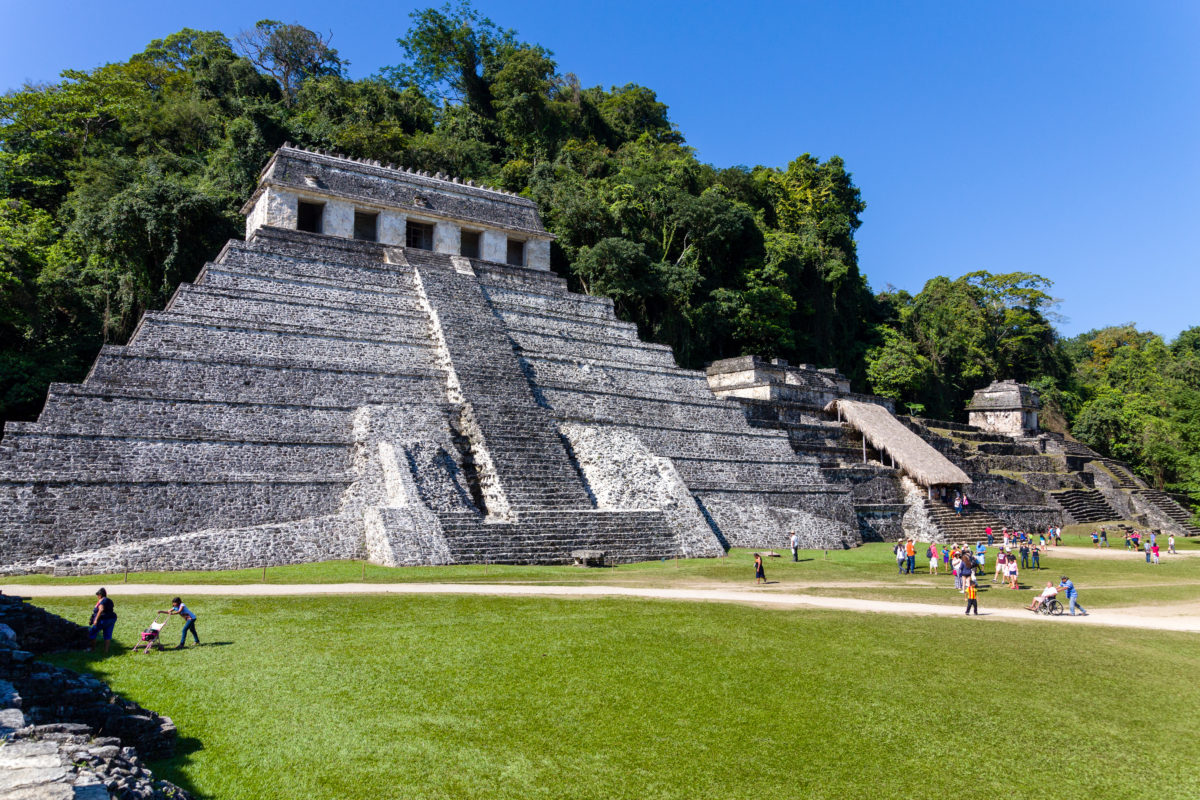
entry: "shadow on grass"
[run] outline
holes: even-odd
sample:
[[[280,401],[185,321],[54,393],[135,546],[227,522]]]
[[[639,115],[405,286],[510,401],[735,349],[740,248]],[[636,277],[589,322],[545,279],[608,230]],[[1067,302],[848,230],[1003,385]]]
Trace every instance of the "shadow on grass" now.
[[[97,650],[71,650],[45,654],[38,658],[45,659],[48,655],[53,663],[76,672],[89,674],[105,682],[111,689],[110,672],[106,665],[113,659],[119,659],[134,654],[132,649],[114,637],[112,652],[107,655]],[[191,763],[193,754],[204,749],[200,740],[190,737],[177,737],[175,743],[175,753],[171,758],[145,762],[156,778],[168,780],[189,793],[197,800],[213,800],[211,796],[198,792],[182,770]],[[170,713],[157,709],[149,709],[169,718]],[[227,645],[233,642],[220,642],[213,645]],[[127,700],[136,700],[121,694]]]
[[[194,754],[204,749],[202,742],[194,737],[179,737],[176,742],[175,755],[168,759],[147,762],[157,779],[165,779],[186,791],[197,800],[213,800],[212,796],[199,792],[191,783],[184,770],[191,762]]]

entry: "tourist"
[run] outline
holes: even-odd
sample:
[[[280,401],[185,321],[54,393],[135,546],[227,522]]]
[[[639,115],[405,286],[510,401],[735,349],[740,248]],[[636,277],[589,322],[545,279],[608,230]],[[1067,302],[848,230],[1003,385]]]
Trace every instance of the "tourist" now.
[[[1175,545],[1175,538],[1173,534],[1170,534],[1168,538],[1168,553],[1172,554],[1176,554]]]
[[[907,560],[903,541],[898,541],[894,549],[894,552],[898,568],[898,574],[903,574],[905,565]]]
[[[965,614],[969,616],[973,608],[976,615],[978,616],[977,587],[977,583],[973,575],[969,580],[966,592],[967,596],[967,605]]]
[[[965,591],[971,578],[975,575],[976,564],[970,548],[964,547],[960,553],[961,565],[960,570],[962,574],[964,591]]]
[[[905,548],[906,560],[906,574],[915,574],[915,540],[910,538],[906,542]]]
[[[951,558],[951,549],[949,546],[942,549],[942,553],[943,569],[948,573],[950,572]]]
[[[1090,534],[1094,548],[1099,548],[1099,534],[1095,529]]]
[[[1153,556],[1153,564],[1157,566],[1160,562],[1159,546],[1156,543],[1151,545],[1151,548]]]
[[[764,566],[763,565],[762,557],[760,553],[755,553],[754,561],[756,585],[766,583]]]
[[[955,587],[961,594],[963,591],[963,563],[959,553],[956,548],[952,554],[952,567],[955,580]]]
[[[1150,536],[1150,541],[1151,545],[1156,544],[1157,530],[1152,530]]]
[[[94,642],[102,632],[104,640],[104,653],[109,654],[114,627],[117,620],[113,601],[108,597],[105,589],[101,588],[94,594],[98,599],[93,609],[89,625],[88,638]]]
[[[995,574],[992,583],[999,583],[1002,576],[1006,574],[1006,567],[1008,555],[1007,548],[1002,548],[997,555]]]
[[[978,542],[975,551],[975,562],[981,572],[985,566],[986,558],[986,547],[982,542]]]
[[[1100,533],[1101,547],[1106,548],[1110,547],[1108,540],[1107,533],[1107,529],[1102,527]]]
[[[987,544],[990,548],[994,543],[994,539],[993,530],[990,524],[985,527],[985,531]]]
[[[1009,542],[1009,532],[1006,526],[1002,530],[1002,546],[1007,549]]]
[[[1054,527],[1054,542],[1056,547],[1061,546],[1061,526],[1056,526],[1058,527]]]
[[[790,537],[790,545],[793,557],[793,562],[798,562],[798,550],[799,540],[797,534],[792,530]]]
[[[929,574],[936,576],[938,572],[939,551],[936,543],[931,543],[928,549],[927,554],[929,558]]]
[[[969,505],[970,503],[968,495],[964,491],[962,495],[961,509],[963,514],[967,514],[969,511]]]
[[[1078,603],[1077,596],[1077,589],[1071,580],[1065,575],[1061,576],[1059,587],[1066,589],[1070,607],[1070,615],[1076,615],[1076,607],[1085,617],[1089,613]]]
[[[1039,542],[1040,546],[1044,549],[1046,545],[1046,536],[1044,531],[1039,534]]]
[[[1020,546],[1019,550],[1020,556],[1020,566],[1023,568],[1028,568],[1029,566],[1030,547],[1028,542],[1023,541]]]
[[[1035,545],[1032,550],[1031,557],[1032,555],[1031,569],[1036,570],[1040,570],[1040,558],[1041,548]]]
[[[1144,546],[1145,560],[1146,564],[1150,564],[1152,555],[1151,551],[1152,547],[1150,540],[1147,540]]]
[[[176,649],[184,649],[186,638],[189,629],[193,636],[195,644],[199,645],[200,643],[195,627],[196,615],[189,610],[182,602],[181,598],[175,597],[171,602],[172,604],[171,609],[164,611],[159,611],[160,614],[176,615],[180,615],[184,623],[183,629],[180,642]]]
[[[954,507],[956,515],[961,515],[963,508],[963,503],[962,498],[957,492],[954,501]]]
[[[1029,608],[1033,611],[1036,611],[1050,600],[1056,597],[1058,593],[1057,589],[1053,586],[1052,582],[1048,581],[1045,588],[1041,593],[1035,596]]]
[[[1010,589],[1016,590],[1019,588],[1018,581],[1019,571],[1017,561],[1016,559],[1010,559],[1008,565]]]
[[[1125,550],[1129,551],[1131,547],[1131,536],[1129,531],[1125,531],[1124,534]]]

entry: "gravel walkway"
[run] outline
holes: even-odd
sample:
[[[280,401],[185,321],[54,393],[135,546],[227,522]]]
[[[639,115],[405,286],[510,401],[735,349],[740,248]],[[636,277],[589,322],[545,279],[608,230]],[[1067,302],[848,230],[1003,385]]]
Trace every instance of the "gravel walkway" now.
[[[804,608],[926,616],[963,616],[963,607],[936,604],[788,594],[770,589],[731,589],[641,588],[597,585],[573,586],[504,584],[411,584],[342,583],[338,584],[242,584],[236,585],[116,584],[110,590],[111,596],[156,595],[168,598],[173,595],[282,596],[308,595],[385,594],[412,595],[450,594],[527,597],[622,597],[679,601],[740,603],[783,608]],[[982,619],[998,619],[1069,625],[1096,625],[1169,631],[1200,632],[1200,618],[1193,604],[1182,608],[1186,612],[1173,614],[1170,606],[1156,606],[1154,616],[1129,609],[1095,611],[1087,616],[1049,618],[1021,609],[986,609],[978,616]],[[2,588],[6,594],[28,597],[92,597],[96,589],[90,585],[7,585]]]

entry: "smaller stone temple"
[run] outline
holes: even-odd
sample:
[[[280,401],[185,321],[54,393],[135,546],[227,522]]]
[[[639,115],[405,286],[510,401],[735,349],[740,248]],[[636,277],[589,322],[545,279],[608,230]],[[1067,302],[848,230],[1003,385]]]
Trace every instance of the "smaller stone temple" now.
[[[1039,431],[1040,396],[1036,389],[1012,380],[994,382],[982,389],[975,391],[969,407],[969,424],[986,432],[1003,434],[1016,437],[1037,435]]]

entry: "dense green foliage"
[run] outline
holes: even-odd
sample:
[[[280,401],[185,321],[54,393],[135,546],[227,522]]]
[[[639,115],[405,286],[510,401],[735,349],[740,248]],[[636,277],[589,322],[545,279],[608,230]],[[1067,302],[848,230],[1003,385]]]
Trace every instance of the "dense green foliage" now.
[[[1169,345],[1157,335],[1126,325],[1088,332],[1064,342],[1064,348],[1076,366],[1069,379],[1046,390],[1047,401],[1056,405],[1072,423],[1072,432],[1079,439],[1104,454],[1136,465],[1140,473],[1156,487],[1200,498],[1200,326],[1183,332]]]
[[[1133,462],[1162,482],[1196,486],[1195,437],[1179,426],[1194,407],[1188,376],[1160,360],[1149,366],[1180,391],[1137,390],[1154,401],[1117,410],[1126,378],[1087,366],[1088,351],[1060,342],[1048,318],[1050,281],[1022,272],[932,278],[916,297],[896,290],[873,295],[858,265],[854,236],[865,204],[842,159],[800,155],[785,167],[718,168],[699,161],[652,90],[643,86],[583,87],[574,75],[560,72],[551,52],[461,6],[418,11],[400,45],[404,62],[357,81],[345,76],[346,61],[318,33],[268,19],[236,37],[186,29],[154,43],[125,62],[65,73],[57,84],[25,87],[0,97],[0,418],[34,417],[51,380],[79,381],[102,343],[125,341],[143,311],[159,307],[241,228],[239,209],[272,151],[285,141],[467,178],[521,192],[537,201],[548,229],[557,235],[551,262],[578,291],[608,296],[645,337],[671,346],[682,366],[697,367],[716,358],[752,353],[840,368],[858,388],[892,397],[913,412],[960,419],[972,391],[999,377],[1035,382],[1059,399],[1063,425],[1082,413],[1086,441]],[[1190,450],[1168,459],[1175,442]]]

